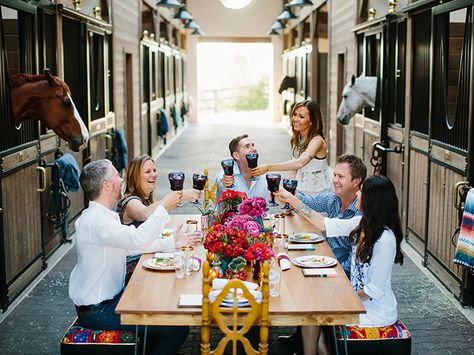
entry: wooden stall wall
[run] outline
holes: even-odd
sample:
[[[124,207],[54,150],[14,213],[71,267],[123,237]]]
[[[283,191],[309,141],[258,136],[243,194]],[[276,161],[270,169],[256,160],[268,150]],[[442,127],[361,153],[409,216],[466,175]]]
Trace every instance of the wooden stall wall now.
[[[329,91],[328,121],[329,127],[329,134],[328,138],[329,144],[329,160],[330,164],[334,164],[336,159],[337,145],[336,135],[338,123],[336,119],[339,102],[338,101],[338,63],[341,53],[344,57],[344,65],[343,82],[347,82],[351,76],[356,72],[356,63],[355,59],[356,47],[356,42],[354,34],[352,30],[356,24],[356,16],[357,6],[356,2],[341,0],[335,0],[329,3],[329,41],[330,45],[329,60]],[[345,135],[344,140],[345,144],[344,151],[348,153],[354,151],[355,132],[355,120],[351,120],[349,127],[344,127]]]
[[[140,8],[137,1],[115,1],[112,6],[113,26],[113,52],[113,90],[114,109],[116,116],[116,127],[124,130],[126,138],[129,158],[133,157],[141,153],[140,143],[141,137],[139,120],[136,118],[140,117],[140,75],[141,71],[140,64],[140,48],[138,40],[141,36],[141,28],[136,24],[140,23]]]

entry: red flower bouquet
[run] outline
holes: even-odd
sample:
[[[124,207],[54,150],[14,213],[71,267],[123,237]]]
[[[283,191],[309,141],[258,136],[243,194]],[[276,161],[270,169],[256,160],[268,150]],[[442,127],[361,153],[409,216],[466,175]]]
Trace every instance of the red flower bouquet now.
[[[244,258],[247,260],[252,261],[263,261],[270,260],[273,256],[273,252],[271,248],[269,246],[262,242],[258,242],[254,243],[248,248],[244,254]]]

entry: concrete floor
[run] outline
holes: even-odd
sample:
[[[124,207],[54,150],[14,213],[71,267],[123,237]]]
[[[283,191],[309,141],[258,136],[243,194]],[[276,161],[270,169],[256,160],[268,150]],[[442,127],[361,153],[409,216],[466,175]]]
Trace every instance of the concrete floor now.
[[[405,323],[412,334],[412,354],[474,354],[474,327],[472,320],[472,310],[462,310],[456,302],[436,280],[420,268],[421,263],[416,254],[405,246],[405,262],[403,266],[395,265],[393,271],[392,285],[398,301],[399,318]],[[0,315],[0,353],[25,354],[58,354],[60,340],[68,326],[75,316],[74,306],[68,295],[68,277],[76,262],[75,248],[65,245],[49,261],[50,267],[30,290],[22,295],[9,309],[6,314]],[[162,196],[169,191],[167,172],[180,169],[186,173],[186,187],[191,187],[191,177],[193,172],[200,172],[205,168],[209,168],[209,176],[213,178],[220,169],[219,161],[230,156],[227,147],[230,138],[243,133],[249,133],[254,140],[259,151],[261,163],[281,161],[290,157],[288,133],[280,127],[259,122],[259,114],[255,113],[240,120],[238,115],[233,115],[232,120],[224,121],[225,114],[216,121],[208,120],[203,124],[190,124],[157,160],[157,165],[159,173],[157,195]],[[272,328],[270,332],[270,354],[291,354],[295,350],[290,346],[283,346],[276,339],[279,334],[292,332],[294,328]],[[199,354],[200,335],[199,328],[192,328],[190,335],[180,351],[182,355]],[[181,208],[173,213],[196,213],[196,208],[188,204]],[[52,267],[57,258],[58,262]]]

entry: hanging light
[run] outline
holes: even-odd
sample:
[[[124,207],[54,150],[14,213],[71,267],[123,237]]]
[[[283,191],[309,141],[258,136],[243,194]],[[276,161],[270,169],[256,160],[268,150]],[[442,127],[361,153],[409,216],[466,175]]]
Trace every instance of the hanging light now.
[[[277,20],[284,21],[298,18],[295,14],[291,12],[291,9],[287,6],[285,6],[285,8],[281,14],[277,17]]]
[[[268,33],[267,31],[267,35],[271,36],[276,35],[280,36],[279,35],[279,34],[276,29],[271,29]]]
[[[278,21],[275,21],[271,27],[272,31],[274,28],[274,30],[278,30],[283,29],[286,27],[281,21],[277,20]]]
[[[191,35],[200,35],[198,36],[204,35],[204,33],[200,28],[196,28],[192,33],[191,31]]]
[[[236,9],[241,9],[249,5],[252,0],[220,0],[220,1],[224,7],[231,9],[238,10]]]
[[[189,20],[191,21],[188,21],[184,27],[184,28],[189,29],[198,29],[199,27],[199,25],[193,20]]]
[[[180,8],[180,10],[174,15],[173,19],[181,20],[182,21],[189,20],[193,20],[193,18],[184,8]]]
[[[160,0],[157,4],[158,7],[178,8],[180,8],[184,5],[177,0]]]
[[[300,7],[311,6],[313,5],[312,1],[308,0],[292,0],[291,2],[286,5],[289,7]]]

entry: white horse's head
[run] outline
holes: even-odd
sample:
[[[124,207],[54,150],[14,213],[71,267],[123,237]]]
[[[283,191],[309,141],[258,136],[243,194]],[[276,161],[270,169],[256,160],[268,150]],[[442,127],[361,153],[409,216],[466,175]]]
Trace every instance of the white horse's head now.
[[[357,78],[353,75],[350,82],[344,87],[342,94],[342,100],[338,110],[337,117],[338,122],[344,125],[347,125],[352,117],[364,107],[369,107],[374,108],[375,104],[377,88],[377,77],[367,77],[363,75]]]

